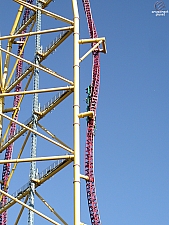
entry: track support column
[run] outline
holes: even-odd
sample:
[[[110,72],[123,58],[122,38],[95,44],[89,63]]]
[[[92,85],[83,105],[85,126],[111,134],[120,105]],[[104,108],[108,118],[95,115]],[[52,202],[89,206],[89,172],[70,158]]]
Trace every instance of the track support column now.
[[[73,11],[74,17],[74,225],[80,225],[80,176],[80,121],[78,116],[79,114],[79,16],[78,9],[77,0],[72,0]]]
[[[33,180],[36,179],[36,162],[34,161],[33,163],[33,160],[30,164],[30,186],[29,205],[30,207],[34,208],[35,200],[34,201],[35,191],[35,184]],[[33,97],[33,101],[32,118],[32,129],[36,131],[37,131],[37,121],[38,123],[37,117],[38,117],[36,113],[34,113],[39,111],[39,104],[38,97],[38,93],[35,93]],[[40,59],[39,52],[41,51],[40,34],[36,34],[35,39],[35,64],[39,66]],[[37,135],[36,133],[32,133],[31,142],[31,158],[35,158],[37,154],[36,155],[37,149]],[[36,90],[40,89],[39,88],[39,68],[35,68],[34,73],[33,89]],[[39,32],[41,29],[41,12],[42,11],[38,10],[36,12],[36,32]],[[34,212],[31,210],[29,210],[28,217],[28,225],[34,225]],[[37,7],[41,8],[42,7],[42,3],[38,0],[36,0],[36,3]]]

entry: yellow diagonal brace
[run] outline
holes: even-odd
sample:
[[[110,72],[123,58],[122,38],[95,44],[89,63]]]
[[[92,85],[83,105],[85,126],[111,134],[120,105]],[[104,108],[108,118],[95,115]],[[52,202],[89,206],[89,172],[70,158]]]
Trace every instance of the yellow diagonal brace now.
[[[44,14],[53,18],[59,20],[63,22],[65,22],[72,25],[74,24],[74,22],[68,19],[63,17],[51,12],[38,7],[29,3],[25,2],[21,0],[13,0],[16,2],[23,5],[32,10],[37,11],[35,10],[40,10],[42,14]]]
[[[16,162],[13,166],[13,167],[8,178],[8,180],[4,188],[4,191],[8,190],[7,189],[8,186],[9,188],[9,184],[12,177],[14,173],[17,166],[17,164]],[[17,159],[21,159],[20,158],[22,154],[24,149],[29,137],[31,132],[29,131],[22,146],[18,155]],[[2,199],[2,194],[0,197],[0,202]]]
[[[22,206],[17,218],[15,224],[13,225],[17,225],[20,219],[25,207],[23,206]],[[28,200],[28,196],[26,196],[24,203],[26,204]]]
[[[23,11],[24,7],[21,5],[18,10],[18,12],[15,19],[12,29],[10,33],[12,35],[13,35],[17,27]],[[4,68],[4,73],[2,86],[4,89],[4,86],[8,72],[9,63],[10,59],[10,55],[7,53],[6,56]],[[7,48],[7,52],[9,52],[11,51],[12,47],[12,39],[9,39],[8,41]]]
[[[44,198],[42,198],[42,197],[36,190],[35,193],[38,197],[49,209],[52,213],[54,213],[55,216],[59,218],[59,219],[64,225],[68,225],[63,219],[54,209],[55,208],[53,208],[46,202]]]
[[[29,206],[16,198],[15,198],[9,194],[4,191],[0,189],[0,192],[13,200],[26,208],[32,211],[43,218],[56,225],[61,225],[52,219],[48,217],[42,213],[35,209]]]
[[[9,77],[6,83],[5,84],[5,89],[6,89],[11,80],[13,75],[18,63],[19,59],[17,59],[14,66],[13,67],[12,72],[11,72]],[[26,38],[23,45],[21,50],[20,51],[19,57],[20,56],[21,56],[23,52],[29,38],[29,36],[27,37]],[[35,21],[32,23],[31,29],[30,27],[30,31],[32,31],[33,27],[34,27]]]
[[[63,145],[44,135],[39,132],[38,132],[31,128],[17,121],[2,113],[0,113],[0,115],[1,115],[5,118],[17,124],[31,132],[34,133],[48,141],[69,152],[69,153],[73,153],[74,152],[73,150],[68,148]]]
[[[2,141],[3,143],[6,138],[9,130],[12,122],[10,120],[10,122],[5,132],[3,137]],[[24,90],[26,91],[29,86],[30,83],[33,75],[33,71],[29,78],[27,82]],[[24,95],[22,95],[18,103],[18,107],[20,107],[21,104],[24,97]],[[18,112],[18,109],[16,109],[13,114],[12,117],[13,119],[15,117],[17,112]]]
[[[12,56],[19,59],[20,60],[22,60],[24,62],[28,63],[28,64],[33,66],[34,67],[38,68],[43,71],[49,74],[54,76],[55,77],[64,81],[72,85],[73,85],[73,82],[59,75],[55,72],[51,71],[53,70],[46,69],[31,62],[18,56],[17,55],[10,52],[8,52],[4,49],[0,47],[0,51],[1,50],[6,53],[8,53]]]
[[[58,138],[48,130],[39,123],[37,123],[39,127],[43,130],[54,139],[60,143],[61,144],[68,148],[71,148],[68,146]]]
[[[100,41],[96,44],[85,54],[84,55],[84,56],[79,59],[79,62],[81,62],[91,53],[102,43],[102,40]]]

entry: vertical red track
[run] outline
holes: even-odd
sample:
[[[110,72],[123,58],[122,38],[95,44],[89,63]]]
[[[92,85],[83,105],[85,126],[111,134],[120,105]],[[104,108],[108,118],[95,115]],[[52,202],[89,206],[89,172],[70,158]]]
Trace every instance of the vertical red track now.
[[[7,193],[8,191],[8,186],[6,190],[5,189],[5,187],[7,183],[10,173],[10,163],[8,163],[3,165],[2,179],[1,190],[5,190]],[[13,143],[7,147],[5,154],[5,160],[8,160],[12,158],[13,148]],[[16,74],[16,79],[20,77],[22,73],[23,61],[21,60],[19,60],[17,65]],[[0,225],[7,225],[7,210],[0,215]],[[8,138],[9,139],[13,136],[14,136],[16,129],[16,123],[12,122],[9,133]],[[24,12],[23,19],[23,23],[25,23],[29,16],[30,11],[27,7]],[[14,97],[13,106],[13,107],[17,107],[20,100],[21,95],[17,95]],[[22,51],[22,55],[21,53],[23,45],[24,44],[19,44],[18,49],[18,56],[19,54],[22,58],[24,53]],[[3,196],[1,202],[1,206],[4,206],[7,202],[7,197],[5,196]],[[21,89],[21,82],[17,84],[17,85],[15,88],[15,92],[19,92]],[[20,40],[20,41],[24,43],[25,39],[25,37],[21,37]],[[18,111],[15,115],[14,119],[17,120],[18,120]],[[28,3],[32,4],[33,0],[27,0]],[[23,33],[24,33],[27,31],[25,30]]]
[[[89,181],[86,182],[87,198],[88,199],[89,211],[92,225],[100,225],[101,223],[98,206],[96,192],[95,182],[93,161],[94,141],[95,119],[90,119],[89,117],[87,124],[87,131],[86,144],[85,165],[85,175],[89,176]],[[98,99],[100,80],[100,66],[99,49],[96,49],[93,53],[93,65],[92,72],[91,93],[91,98],[90,103],[89,110],[94,112],[95,117],[96,115],[96,111]],[[87,20],[90,37],[91,38],[96,38],[98,37],[95,25],[92,16],[89,0],[82,0]],[[91,45],[95,45],[95,43]]]

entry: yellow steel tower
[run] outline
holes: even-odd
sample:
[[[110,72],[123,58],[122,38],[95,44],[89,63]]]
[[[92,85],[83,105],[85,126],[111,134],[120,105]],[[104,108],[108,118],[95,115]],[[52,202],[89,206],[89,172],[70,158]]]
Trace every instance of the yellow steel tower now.
[[[74,176],[73,185],[74,192],[73,199],[74,225],[78,225],[83,224],[80,217],[81,212],[80,179],[89,180],[89,177],[81,174],[80,167],[80,119],[85,117],[94,118],[96,114],[92,111],[84,112],[80,112],[80,89],[79,70],[80,64],[88,55],[97,50],[106,53],[105,38],[100,38],[80,39],[79,32],[79,13],[77,0],[70,0],[72,7],[72,20],[50,11],[46,8],[52,3],[52,0],[8,0],[8,7],[19,7],[10,34],[5,36],[0,36],[0,139],[0,153],[5,159],[0,161],[2,172],[0,195],[0,225],[6,225],[9,217],[12,224],[20,224],[24,212],[27,207],[29,213],[28,220],[29,225],[35,224],[34,219],[35,213],[44,219],[44,224],[48,223],[55,224],[70,224],[66,219],[61,217],[56,211],[44,198],[38,191],[38,187],[43,184],[52,177],[57,178],[57,173],[72,163]],[[67,104],[67,98],[73,94],[73,136],[72,147],[63,141],[63,137],[57,137],[54,128],[58,126],[60,120],[65,120],[65,116],[64,112],[59,114],[54,120],[50,113],[61,104]],[[72,36],[73,42],[72,50],[73,56],[73,76],[61,74],[56,71],[60,65],[58,61],[52,61],[52,68],[48,67],[47,63],[52,53],[63,45],[70,44],[69,39]],[[34,202],[35,196],[41,200],[46,206],[57,217],[53,218],[36,209],[36,201]],[[45,18],[49,18],[58,21],[57,27],[44,28],[46,25],[41,24],[41,15],[45,22]],[[56,161],[41,174],[36,163],[41,162],[46,163],[52,160]],[[87,51],[84,55],[80,57],[79,50],[79,45],[92,43],[91,49]],[[17,204],[22,206],[15,217],[12,213],[12,208]],[[55,37],[51,44],[46,47],[41,46],[41,38],[47,43],[52,37]],[[13,179],[17,181],[13,185],[17,190],[12,196],[10,190],[10,185]],[[28,183],[21,188],[18,186],[21,179],[27,179]],[[43,105],[43,104],[51,95],[55,96]],[[18,167],[21,165],[30,165],[30,168]],[[43,141],[39,148],[37,139]],[[27,101],[33,101],[33,104],[27,105]],[[47,193],[52,195],[57,190],[54,188],[52,193]],[[27,54],[32,56],[32,59],[28,59]],[[46,149],[45,154],[42,150],[42,146]],[[49,130],[50,125],[52,125],[52,130]],[[41,78],[43,81],[42,86],[41,84]],[[30,118],[24,122],[27,117]],[[62,127],[63,130],[67,128]]]

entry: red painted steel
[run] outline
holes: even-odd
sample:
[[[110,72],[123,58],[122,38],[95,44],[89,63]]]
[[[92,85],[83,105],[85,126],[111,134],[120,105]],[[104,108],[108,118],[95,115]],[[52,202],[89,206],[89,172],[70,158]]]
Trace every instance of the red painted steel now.
[[[3,165],[2,179],[1,190],[8,192],[8,187],[5,189],[10,173],[10,163],[8,163]],[[13,143],[7,147],[5,154],[5,160],[7,160],[11,159],[13,151],[13,147],[14,143]],[[19,60],[17,65],[16,72],[16,79],[20,77],[22,73],[23,64],[23,60]],[[7,210],[0,215],[0,225],[7,225]],[[14,136],[16,129],[16,123],[12,122],[9,133],[8,137],[8,141],[12,136]],[[24,24],[27,20],[29,16],[30,12],[30,9],[26,8],[24,11],[23,19],[22,23]],[[19,103],[21,96],[19,95],[14,96],[13,107],[17,107]],[[23,44],[19,44],[18,47],[18,53],[16,53],[22,57],[23,57],[24,52],[23,51],[21,55]],[[3,196],[1,202],[1,206],[4,206],[7,202],[7,197],[5,196]],[[19,92],[21,89],[21,82],[17,84],[17,85],[15,88],[15,92]],[[15,120],[18,120],[18,112],[17,112],[14,117]],[[25,37],[21,37],[20,40],[20,41],[24,42],[25,41]],[[27,2],[31,4],[33,3],[33,0],[28,0]],[[25,33],[26,31],[26,30],[22,32]]]
[[[95,119],[92,119],[88,118],[87,127],[86,147],[85,162],[85,175],[89,176],[89,181],[86,181],[86,186],[88,203],[90,216],[92,225],[100,225],[101,223],[100,217],[97,200],[95,183],[94,170],[94,165],[93,167],[94,161],[93,162],[94,152],[94,141],[95,123]],[[93,66],[92,71],[91,92],[91,98],[90,103],[89,110],[94,112],[95,117],[96,116],[96,112],[98,99],[100,80],[100,65],[99,48],[94,51],[93,52]],[[87,19],[90,38],[96,38],[98,37],[95,25],[92,16],[89,0],[82,0],[85,12]],[[92,46],[93,46],[97,43],[93,43]]]

